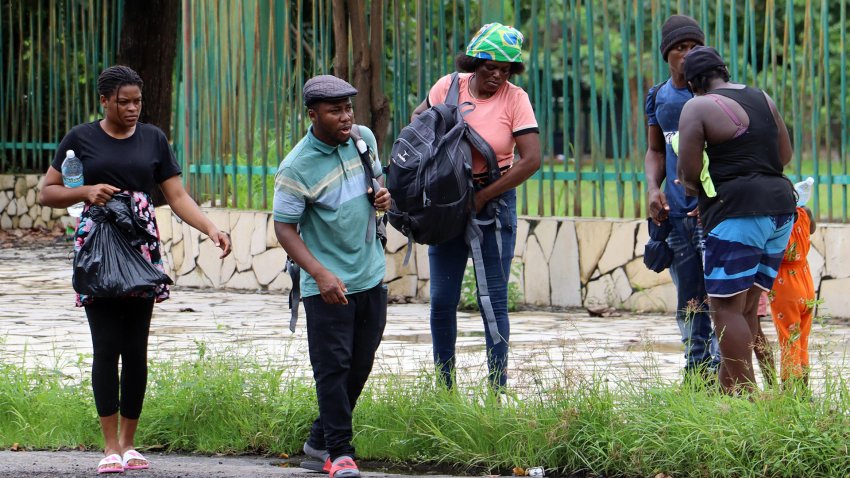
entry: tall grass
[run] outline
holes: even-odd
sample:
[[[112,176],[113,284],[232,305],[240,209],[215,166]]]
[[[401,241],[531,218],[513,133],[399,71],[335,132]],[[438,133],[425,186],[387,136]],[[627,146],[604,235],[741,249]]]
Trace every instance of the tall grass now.
[[[614,385],[596,377],[583,378],[564,372],[559,380],[498,397],[489,393],[484,386],[448,392],[433,386],[433,376],[425,371],[414,377],[384,376],[372,378],[359,402],[355,414],[355,443],[360,457],[407,464],[427,463],[448,465],[459,471],[508,473],[512,467],[542,466],[560,475],[651,476],[664,472],[673,476],[759,477],[850,476],[850,386],[841,376],[827,369],[814,401],[774,390],[747,398],[726,397],[703,385],[687,386],[676,384],[645,385],[627,378]],[[199,354],[196,359],[180,363],[160,362],[151,365],[150,383],[138,441],[141,446],[207,453],[298,453],[317,409],[312,383],[251,356]],[[0,447],[18,443],[27,448],[98,447],[102,443],[88,381],[42,369],[32,370],[0,362]]]

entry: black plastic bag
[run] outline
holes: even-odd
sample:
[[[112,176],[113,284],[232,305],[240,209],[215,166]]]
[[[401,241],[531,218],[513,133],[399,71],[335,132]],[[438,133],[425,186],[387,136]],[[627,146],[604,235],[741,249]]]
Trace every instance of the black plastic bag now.
[[[77,293],[97,297],[120,297],[152,290],[160,284],[173,284],[171,279],[145,259],[137,248],[150,234],[141,225],[132,210],[131,199],[128,194],[117,194],[104,206],[91,206],[89,213],[94,223],[84,244],[74,256],[72,286]]]

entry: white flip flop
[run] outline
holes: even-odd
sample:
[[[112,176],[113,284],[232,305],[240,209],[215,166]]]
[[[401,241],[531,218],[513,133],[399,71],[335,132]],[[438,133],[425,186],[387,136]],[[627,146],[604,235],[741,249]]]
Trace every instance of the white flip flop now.
[[[133,449],[132,449],[125,452],[123,456],[122,462],[124,469],[129,470],[135,470],[148,469],[150,465],[148,460],[140,453]],[[131,465],[127,463],[132,460],[140,460],[146,462],[141,465]]]
[[[123,473],[124,469],[124,463],[120,455],[116,454],[112,454],[107,456],[100,460],[97,466],[97,473],[101,474],[110,473]],[[110,465],[110,467],[108,468],[101,469],[101,467],[106,465]],[[113,465],[118,465],[117,467]]]

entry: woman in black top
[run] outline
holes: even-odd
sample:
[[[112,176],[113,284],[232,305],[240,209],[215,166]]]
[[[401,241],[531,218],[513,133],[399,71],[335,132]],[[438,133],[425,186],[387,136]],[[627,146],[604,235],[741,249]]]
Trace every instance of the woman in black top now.
[[[689,195],[699,196],[699,216],[705,231],[704,280],[722,356],[718,379],[727,393],[734,394],[742,390],[754,390],[755,384],[752,360],[753,346],[759,330],[757,312],[761,292],[771,290],[791,232],[796,204],[792,183],[783,175],[783,168],[790,161],[792,149],[787,129],[772,100],[760,90],[729,82],[729,75],[723,60],[712,47],[695,47],[685,58],[685,77],[696,96],[685,104],[680,117],[679,175]],[[713,188],[701,174],[703,167],[703,148],[708,156],[708,171]]]
[[[207,218],[184,189],[180,177],[181,171],[163,132],[155,126],[138,122],[142,106],[142,80],[134,70],[124,66],[113,66],[104,70],[98,78],[97,86],[104,117],[100,120],[75,126],[62,140],[51,167],[47,170],[39,200],[43,206],[62,208],[84,201],[85,206],[75,238],[75,251],[79,251],[94,223],[88,213],[91,206],[102,206],[120,191],[131,195],[131,208],[149,237],[137,239],[139,252],[158,269],[163,270],[158,232],[151,195],[158,185],[175,214],[191,226],[206,233],[216,246],[222,249],[222,258],[231,252],[230,238]],[[98,465],[98,473],[111,473],[148,468],[149,462],[134,449],[134,437],[142,407],[147,380],[147,344],[153,304],[169,298],[167,285],[161,285],[152,290],[131,296],[112,298],[77,295],[77,306],[85,307],[92,336],[93,349],[92,384],[105,442],[105,457]],[[60,167],[70,148],[83,163],[85,185],[75,188],[65,188]],[[119,356],[122,364],[120,379],[118,373]]]

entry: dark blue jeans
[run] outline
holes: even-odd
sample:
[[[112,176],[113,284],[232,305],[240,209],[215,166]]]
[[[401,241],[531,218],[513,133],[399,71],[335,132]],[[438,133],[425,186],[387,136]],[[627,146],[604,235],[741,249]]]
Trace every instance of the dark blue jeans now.
[[[667,241],[674,253],[674,258],[670,269],[673,282],[676,287],[678,299],[676,317],[682,341],[685,346],[686,371],[704,368],[715,370],[720,362],[719,348],[710,317],[704,280],[702,257],[703,246],[702,229],[695,217],[670,217],[672,228]]]
[[[488,287],[499,333],[502,339],[498,344],[494,344],[491,336],[487,331],[486,320],[483,316],[486,344],[489,383],[494,387],[500,388],[505,386],[507,381],[508,345],[510,330],[508,311],[508,283],[516,238],[516,190],[509,190],[499,197],[505,204],[499,206],[498,216],[502,228],[497,231],[501,238],[501,254],[498,249],[496,237],[497,229],[495,224],[482,226],[482,252]],[[457,334],[457,309],[460,298],[462,281],[470,253],[469,247],[463,235],[454,239],[429,248],[431,311],[430,321],[434,359],[441,379],[448,387],[452,387],[455,362],[455,349]],[[488,219],[483,212],[478,219]]]

